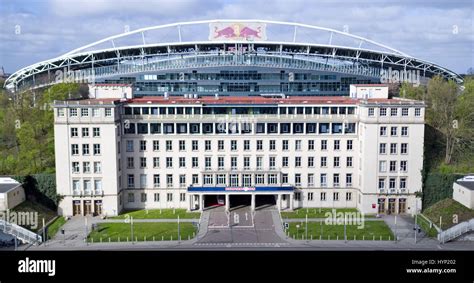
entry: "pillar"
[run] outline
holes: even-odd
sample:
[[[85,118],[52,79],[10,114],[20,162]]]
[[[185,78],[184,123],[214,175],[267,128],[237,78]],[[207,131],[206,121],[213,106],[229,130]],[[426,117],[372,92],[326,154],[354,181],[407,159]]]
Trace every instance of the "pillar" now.
[[[255,194],[251,194],[251,211],[254,211],[255,209]]]
[[[230,196],[231,195],[227,194],[225,196],[225,208],[226,212],[230,210]]]
[[[281,195],[279,194],[277,194],[276,198],[276,202],[278,211],[282,210],[281,209]]]
[[[200,203],[201,203],[200,207],[200,211],[203,211],[204,209],[204,195],[201,194],[200,197]]]
[[[294,203],[293,205],[294,197],[294,193],[290,193],[292,194],[289,194],[289,199],[290,205],[289,203],[290,209],[291,210],[295,209],[294,208]]]

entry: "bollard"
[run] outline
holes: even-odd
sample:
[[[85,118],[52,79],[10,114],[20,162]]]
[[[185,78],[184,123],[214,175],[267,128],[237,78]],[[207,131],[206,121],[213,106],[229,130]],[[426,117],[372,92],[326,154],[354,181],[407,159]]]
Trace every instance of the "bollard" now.
[[[195,232],[193,232],[193,239],[195,236]]]
[[[354,235],[354,242],[356,239],[356,235]]]
[[[120,237],[118,237],[118,242],[120,242]]]
[[[138,237],[135,237],[135,241],[138,242]]]
[[[100,243],[102,243],[102,237],[100,237]]]
[[[144,241],[146,242],[146,234],[144,237]]]
[[[373,235],[373,241],[375,241],[375,235]]]
[[[338,234],[336,237],[336,240],[339,240]]]
[[[170,237],[171,241],[173,240],[172,234]]]
[[[188,240],[190,240],[190,235],[188,235]]]
[[[92,244],[94,242],[94,238],[91,238]]]
[[[313,235],[311,233],[311,242],[313,239]]]
[[[382,234],[380,237],[380,241],[382,241]]]
[[[162,241],[164,241],[164,236],[162,234]]]
[[[365,235],[363,235],[363,240],[365,240]]]
[[[328,240],[330,240],[330,235],[328,235]]]
[[[388,237],[389,241],[391,240],[390,234]]]
[[[322,240],[322,235],[320,235],[319,240]]]
[[[155,236],[153,236],[153,243],[155,240]]]
[[[126,241],[129,242],[129,238],[127,237],[126,236]]]
[[[108,240],[109,238],[109,244],[111,242],[111,238],[109,236]]]

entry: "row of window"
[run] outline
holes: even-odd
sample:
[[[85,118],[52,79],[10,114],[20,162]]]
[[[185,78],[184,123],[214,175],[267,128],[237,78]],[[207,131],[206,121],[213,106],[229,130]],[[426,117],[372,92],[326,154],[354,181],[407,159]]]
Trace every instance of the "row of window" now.
[[[134,203],[135,201],[135,193],[129,192],[127,196],[127,201],[130,203]],[[148,198],[146,193],[140,193],[140,202],[147,202]],[[160,193],[153,193],[153,201],[156,202],[160,202]],[[166,201],[168,202],[172,202],[173,200],[173,193],[166,193]],[[186,193],[181,193],[179,194],[180,200],[180,202],[182,202],[186,201]]]
[[[224,151],[229,149],[232,151],[237,151],[240,143],[244,151],[251,151],[251,140],[230,140],[228,146],[230,148],[226,149],[224,140],[217,140],[217,151]],[[126,152],[135,152],[135,140],[126,140]],[[178,151],[186,151],[189,141],[185,140],[178,140]],[[300,151],[303,147],[303,140],[294,140],[292,147],[295,151]],[[148,151],[148,142],[145,140],[139,140],[139,151]],[[290,140],[281,140],[281,151],[287,151],[290,149]],[[307,140],[306,147],[308,151],[315,150],[316,144],[316,140]],[[264,140],[255,140],[255,150],[260,151],[264,150]],[[277,146],[277,140],[269,140],[267,146],[270,151],[276,150]],[[341,140],[333,140],[331,150],[341,150]],[[152,140],[152,151],[160,151],[160,140]],[[173,140],[165,140],[165,151],[173,151]],[[199,151],[199,140],[191,140],[191,151]],[[204,151],[212,151],[212,140],[204,140]],[[323,151],[328,150],[328,140],[321,140],[319,148]],[[346,140],[345,145],[346,150],[353,150],[353,140]]]
[[[254,133],[259,134],[344,134],[354,134],[356,131],[356,123],[256,123],[255,125],[251,123],[165,123],[130,123],[128,120],[124,122],[124,134],[250,134]]]
[[[90,128],[86,127],[82,127],[81,130],[81,137],[90,137]],[[73,137],[79,137],[79,128],[75,127],[71,127],[70,130],[70,136]],[[92,137],[100,137],[100,128],[98,127],[93,127],[92,130]]]
[[[101,162],[93,162],[93,168],[91,168],[91,162],[82,162],[82,173],[87,174],[91,173],[98,174],[102,173],[101,166]],[[81,167],[79,162],[72,162],[72,173],[81,173]]]
[[[93,155],[100,155],[101,153],[101,145],[99,144],[93,144],[92,147],[92,151]],[[79,155],[79,144],[71,144],[71,155]],[[82,155],[90,155],[90,144],[82,144]]]
[[[391,115],[389,116],[394,117],[399,116],[400,113],[401,115],[402,116],[409,116],[410,110],[411,108],[406,107],[402,108],[392,107],[388,108],[383,107],[379,108],[378,107],[379,116],[386,116]],[[417,117],[421,117],[421,108],[414,108],[414,112],[413,115]],[[375,108],[368,108],[368,116],[372,117],[375,116]]]
[[[229,157],[230,162],[226,167],[225,157],[221,156],[217,156],[217,166],[213,166],[212,157],[204,157],[204,162],[203,167],[206,170],[211,170],[216,167],[219,170],[224,170],[228,169],[235,170],[241,169],[248,170],[254,169],[259,170],[263,170],[264,168],[272,170],[276,169],[277,160],[275,156],[270,156],[268,159],[268,164],[264,164],[264,160],[263,156],[256,156],[253,164],[251,156],[243,156],[242,159],[243,163],[238,166],[238,157],[234,156]],[[307,163],[303,164],[303,158],[299,156],[294,157],[294,162],[290,164],[288,156],[281,156],[281,168],[291,168],[311,167],[315,167],[315,157],[311,156],[306,158]],[[199,157],[178,157],[178,168],[187,168],[187,160],[191,159],[191,168],[199,168]],[[135,157],[127,157],[126,162],[127,169],[132,169],[136,168],[136,161]],[[174,168],[176,159],[172,157],[166,157],[165,167],[169,169]],[[319,164],[321,168],[326,168],[329,166],[328,157],[321,155]],[[148,157],[139,157],[139,168],[148,168]],[[341,157],[336,156],[332,158],[332,165],[335,169],[341,167]],[[161,168],[160,157],[152,157],[152,168]],[[353,157],[348,155],[345,159],[345,166],[350,168],[353,167]]]
[[[69,117],[79,117],[79,115],[82,117],[101,117],[101,108],[68,108],[68,113]],[[60,117],[64,117],[65,115],[65,109],[67,108],[57,108],[57,116]],[[112,115],[112,108],[105,108],[104,113],[106,118],[107,117],[111,117]]]
[[[389,146],[389,153],[393,155],[396,154],[398,154],[398,149],[400,148],[400,152],[402,154],[408,154],[408,143],[400,143],[400,147],[398,146],[398,143],[390,143]],[[380,143],[379,146],[379,154],[387,154],[387,143]]]
[[[395,161],[391,160],[393,161],[388,161],[389,166],[388,168],[388,172],[394,173],[399,172],[407,172],[408,170],[408,161],[404,160],[400,161],[399,164],[399,168],[397,168],[397,165],[398,161]],[[379,161],[379,172],[387,172],[387,162],[386,160],[383,160]]]
[[[251,186],[268,185],[291,184],[297,186],[303,186],[302,174],[298,173],[294,174],[293,182],[289,182],[289,174],[281,173],[279,178],[277,173],[260,174],[256,174],[203,174],[201,182],[202,185],[211,186],[242,186],[246,187]],[[328,187],[332,184],[332,187],[341,187],[342,185],[341,179],[343,175],[338,173],[332,174],[332,183],[328,184],[328,174],[324,173],[319,174],[319,183],[315,184],[315,174],[311,173],[306,174],[305,185],[307,187],[313,187],[317,185],[320,187]],[[140,188],[144,189],[149,187],[147,174],[139,174],[139,183],[136,183],[134,174],[127,174],[127,187],[132,189],[135,188]],[[178,174],[179,187],[184,187],[189,186],[186,174]],[[174,187],[174,174],[165,174],[166,187],[170,188]],[[162,186],[160,174],[153,174],[153,187],[158,188]],[[353,187],[353,177],[352,173],[345,174],[345,187]],[[193,174],[191,177],[191,185],[199,185],[199,174]]]
[[[392,177],[388,178],[384,177],[379,177],[378,183],[378,187],[380,190],[389,189],[397,189],[397,178],[398,180],[398,188],[401,189],[406,189],[407,187],[407,178],[405,177],[395,178],[397,177]]]
[[[394,126],[390,127],[390,136],[398,136],[398,128],[397,126]],[[408,136],[408,126],[403,126],[399,128],[401,128],[400,135],[403,136]],[[379,132],[380,136],[387,136],[387,126],[381,126]]]
[[[79,195],[83,194],[86,195],[90,195],[93,193],[97,195],[103,193],[102,186],[102,180],[98,179],[90,180],[92,179],[77,180],[73,179],[72,182],[73,195]],[[93,183],[94,187],[91,187]]]

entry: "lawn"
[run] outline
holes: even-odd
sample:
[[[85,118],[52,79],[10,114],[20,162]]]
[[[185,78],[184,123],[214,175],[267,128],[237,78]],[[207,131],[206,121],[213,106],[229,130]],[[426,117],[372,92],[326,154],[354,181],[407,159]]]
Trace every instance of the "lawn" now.
[[[38,216],[37,221],[38,221],[36,229],[31,229],[31,227],[29,226],[24,226],[24,228],[26,228],[35,232],[37,232],[41,229],[43,224],[42,223],[44,217],[45,223],[46,223],[56,217],[57,213],[54,211],[38,203],[33,202],[29,200],[24,201],[24,202],[12,209],[12,211],[19,212],[34,212],[38,213]]]
[[[154,236],[156,241],[167,240],[177,240],[178,236],[178,223],[134,223],[133,226],[134,238],[138,241],[152,241]],[[109,242],[109,237],[111,242],[117,242],[119,241],[124,242],[128,240],[131,241],[131,224],[127,223],[99,223],[95,230],[90,233],[87,240],[91,242],[100,242],[101,238],[103,242]],[[187,240],[194,237],[195,233],[197,233],[196,228],[190,222],[186,223],[180,223],[181,240]]]
[[[47,235],[48,239],[52,239],[56,234],[59,230],[66,222],[65,218],[61,216],[59,216],[56,220],[49,225],[47,231]]]
[[[347,240],[354,240],[354,235],[357,240],[373,240],[375,235],[375,240],[380,240],[381,235],[383,240],[394,240],[394,236],[387,224],[383,221],[375,221],[365,221],[363,229],[358,229],[358,225],[347,225]],[[308,222],[308,239],[318,239],[321,235],[324,240],[328,239],[333,240],[337,239],[342,240],[344,239],[344,225],[328,225],[323,222],[321,226],[320,222]],[[291,222],[288,231],[290,237],[300,239],[305,236],[305,222],[297,223]],[[299,228],[295,227],[299,224]]]
[[[435,227],[433,226],[432,225],[430,229],[430,223],[424,218],[420,216],[418,216],[417,219],[417,223],[424,232],[430,237],[437,237],[438,233]]]
[[[180,219],[200,219],[200,212],[188,212],[184,209],[151,209],[149,210],[144,210],[126,211],[119,215],[115,217],[111,217],[111,219],[123,219],[127,216],[133,216],[134,219],[177,219],[179,214]]]
[[[423,216],[424,215],[433,222],[439,227],[440,218],[441,216],[441,223],[442,227],[439,228],[444,230],[464,221],[474,218],[474,211],[466,207],[452,199],[448,198],[435,203],[431,206],[423,211]],[[457,219],[457,224],[456,221],[456,217]]]
[[[325,213],[329,212],[331,213],[333,212],[333,208],[303,208],[295,210],[292,212],[281,212],[281,215],[283,219],[290,218],[294,219],[295,218],[300,219],[304,219],[308,214],[308,218],[326,218],[326,217]],[[339,208],[335,209],[336,213],[340,212],[349,213],[357,212],[359,211],[355,208]],[[371,218],[375,217],[372,215],[366,215],[363,217]]]

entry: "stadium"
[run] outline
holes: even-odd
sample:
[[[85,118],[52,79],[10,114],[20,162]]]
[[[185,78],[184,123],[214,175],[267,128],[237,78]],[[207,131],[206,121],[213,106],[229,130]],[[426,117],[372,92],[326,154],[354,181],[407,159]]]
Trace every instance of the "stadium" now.
[[[362,37],[332,29],[303,24],[262,20],[207,20],[176,23],[144,28],[109,37],[78,48],[58,57],[37,63],[19,70],[10,76],[5,82],[5,87],[13,92],[40,88],[64,81],[132,84],[135,97],[148,96],[195,94],[199,96],[219,95],[224,96],[255,96],[281,94],[293,96],[338,96],[349,95],[349,84],[385,83],[392,78],[412,79],[417,76],[422,84],[426,84],[427,80],[436,75],[462,83],[461,76],[439,65],[410,56],[393,48]]]

